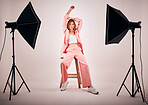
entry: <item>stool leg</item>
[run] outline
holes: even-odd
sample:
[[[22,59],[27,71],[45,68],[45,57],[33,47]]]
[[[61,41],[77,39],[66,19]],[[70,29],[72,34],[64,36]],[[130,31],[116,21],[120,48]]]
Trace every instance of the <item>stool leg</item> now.
[[[78,83],[78,87],[81,88],[81,79],[79,70],[78,61],[75,57],[75,62],[77,74]]]

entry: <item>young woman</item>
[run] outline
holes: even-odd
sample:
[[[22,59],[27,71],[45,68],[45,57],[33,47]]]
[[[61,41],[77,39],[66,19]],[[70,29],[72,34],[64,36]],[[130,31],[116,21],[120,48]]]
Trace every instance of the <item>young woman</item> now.
[[[64,17],[63,26],[63,30],[65,35],[64,38],[64,42],[61,51],[61,55],[66,54],[60,65],[61,67],[61,72],[62,76],[61,83],[62,81],[61,91],[64,91],[69,83],[67,79],[68,79],[67,69],[68,69],[71,63],[74,58],[74,57],[78,59],[80,67],[80,72],[82,80],[82,84],[83,88],[89,87],[88,88],[88,92],[90,92],[94,94],[98,94],[99,93],[92,85],[90,77],[89,68],[84,56],[82,45],[79,34],[80,30],[82,26],[82,20],[78,18],[79,17],[73,18],[69,17],[70,12],[74,9],[74,5],[73,7],[72,5]],[[77,28],[75,22],[78,22],[78,26]],[[68,18],[68,23],[67,21]]]

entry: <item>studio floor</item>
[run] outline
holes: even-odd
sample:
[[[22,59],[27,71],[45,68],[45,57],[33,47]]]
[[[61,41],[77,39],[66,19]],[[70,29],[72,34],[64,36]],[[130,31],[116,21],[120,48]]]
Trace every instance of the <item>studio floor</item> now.
[[[2,93],[2,89],[1,88],[0,95],[0,105],[147,105],[142,101],[140,93],[137,93],[136,97],[133,98],[129,96],[129,95],[125,89],[123,87],[118,97],[117,98],[116,94],[118,90],[116,86],[120,84],[110,84],[112,83],[100,84],[99,86],[95,86],[98,91],[99,89],[100,94],[98,95],[94,95],[90,93],[87,92],[87,89],[81,88],[83,89],[78,89],[77,87],[77,83],[74,81],[70,81],[70,82],[66,90],[67,91],[60,91],[59,86],[59,84],[55,84],[55,85],[48,83],[29,83],[29,87],[31,91],[30,94],[27,90],[24,84],[20,91],[16,96],[12,96],[12,100],[10,101],[8,100],[9,94],[9,90],[8,86],[7,89],[5,93]]]

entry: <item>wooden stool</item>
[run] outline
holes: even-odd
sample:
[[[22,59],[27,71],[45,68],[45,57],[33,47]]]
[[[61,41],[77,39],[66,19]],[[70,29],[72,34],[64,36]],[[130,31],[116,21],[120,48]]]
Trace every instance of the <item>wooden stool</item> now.
[[[76,58],[74,58],[75,60],[76,69],[77,73],[75,74],[68,74],[68,78],[77,78],[78,82],[78,88],[82,88],[81,87],[82,82],[81,84],[81,78],[80,73],[78,61]],[[62,85],[62,84],[60,81],[60,89]],[[64,57],[61,57],[62,60]]]

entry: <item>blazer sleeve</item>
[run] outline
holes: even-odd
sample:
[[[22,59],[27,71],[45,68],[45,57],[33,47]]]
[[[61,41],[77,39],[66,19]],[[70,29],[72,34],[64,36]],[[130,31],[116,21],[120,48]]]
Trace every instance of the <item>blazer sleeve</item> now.
[[[63,22],[63,32],[65,33],[67,29],[67,20],[69,16],[67,13],[64,17]]]
[[[78,24],[77,31],[80,32],[82,25],[82,19],[81,19],[77,17],[76,16],[75,21],[79,23]]]

